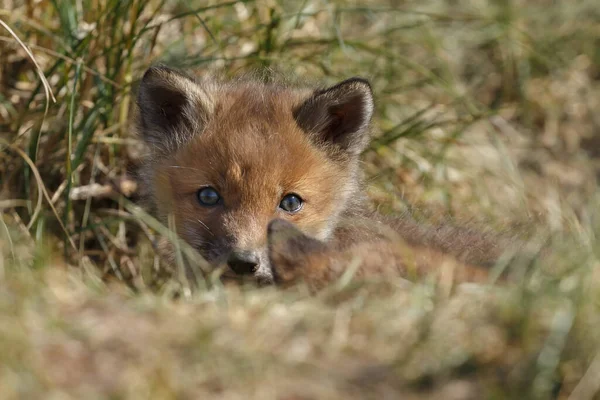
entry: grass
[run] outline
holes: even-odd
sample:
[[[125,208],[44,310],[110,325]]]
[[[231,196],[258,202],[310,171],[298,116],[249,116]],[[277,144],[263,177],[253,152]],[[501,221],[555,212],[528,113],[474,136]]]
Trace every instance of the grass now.
[[[0,381],[3,398],[255,398],[259,399],[386,398],[530,398],[599,399],[600,352],[599,197],[597,185],[600,174],[600,12],[594,0],[418,1],[270,1],[252,2],[102,0],[4,1],[0,10],[0,172]],[[551,261],[532,260],[535,266],[513,284],[449,287],[442,282],[347,282],[310,297],[301,287],[290,291],[214,286],[191,293],[185,281],[160,269],[152,241],[166,230],[137,208],[134,176],[142,151],[129,125],[136,84],[146,67],[156,61],[233,76],[249,69],[271,67],[310,81],[332,83],[355,74],[372,81],[377,105],[373,145],[363,154],[370,196],[382,212],[395,213],[408,209],[428,215],[446,214],[504,228],[532,228],[548,236],[555,253]],[[513,260],[505,267],[524,272],[523,264]]]

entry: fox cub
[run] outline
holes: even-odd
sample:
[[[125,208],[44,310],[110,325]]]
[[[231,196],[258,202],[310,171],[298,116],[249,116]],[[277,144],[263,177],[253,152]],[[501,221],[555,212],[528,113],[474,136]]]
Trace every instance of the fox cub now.
[[[461,270],[456,279],[478,279],[486,274],[477,265],[492,263],[500,254],[499,243],[477,232],[445,226],[426,226],[405,216],[389,220],[369,210],[361,181],[359,157],[369,141],[369,130],[374,104],[370,83],[360,78],[352,78],[325,89],[304,88],[251,79],[223,82],[210,79],[200,80],[163,66],[154,66],[145,73],[139,87],[137,129],[151,151],[142,169],[142,177],[152,211],[164,223],[171,217],[178,234],[201,254],[212,266],[225,266],[224,276],[249,277],[259,282],[287,285],[302,280],[315,290],[340,277],[349,265],[354,265],[358,277],[368,277],[389,274],[405,276],[434,272],[443,264],[451,264]]]

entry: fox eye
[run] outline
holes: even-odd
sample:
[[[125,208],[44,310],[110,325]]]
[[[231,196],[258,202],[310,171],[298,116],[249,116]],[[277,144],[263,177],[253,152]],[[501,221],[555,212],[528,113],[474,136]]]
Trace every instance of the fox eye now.
[[[204,206],[213,206],[217,204],[220,200],[220,196],[214,188],[210,187],[204,187],[197,192],[197,197],[200,204]]]
[[[284,196],[279,205],[279,207],[285,211],[290,213],[294,213],[299,212],[302,207],[303,201],[298,195],[291,193],[293,194],[288,194]]]

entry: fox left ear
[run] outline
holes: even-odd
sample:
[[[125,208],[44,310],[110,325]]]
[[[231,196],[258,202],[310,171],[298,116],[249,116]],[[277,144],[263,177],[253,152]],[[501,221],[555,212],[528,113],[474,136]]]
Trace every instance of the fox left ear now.
[[[369,126],[374,110],[373,94],[370,85],[367,80],[360,78],[350,78],[332,87],[315,93],[294,111],[294,117],[300,127],[311,135],[321,144],[336,147],[352,155],[358,155],[367,146],[369,139]]]
[[[203,86],[190,77],[180,72],[164,66],[158,65],[149,68],[142,78],[138,92],[137,103],[139,110],[138,125],[142,138],[148,143],[159,149],[172,150],[202,130],[213,108],[213,103],[209,94]]]

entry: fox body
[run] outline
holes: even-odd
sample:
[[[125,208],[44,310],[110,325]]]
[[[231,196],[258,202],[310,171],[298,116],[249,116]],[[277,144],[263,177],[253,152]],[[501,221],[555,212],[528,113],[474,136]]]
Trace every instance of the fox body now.
[[[475,265],[461,261],[458,257],[435,248],[421,244],[412,244],[398,237],[355,242],[342,249],[328,243],[309,237],[285,220],[278,219],[271,222],[268,227],[268,250],[274,281],[281,286],[287,286],[302,280],[313,291],[318,291],[328,284],[341,278],[349,268],[352,275],[360,279],[379,279],[397,276],[408,278],[415,278],[431,274],[437,275],[446,282],[485,281],[489,278],[487,270]]]
[[[282,268],[289,263],[280,254],[286,246],[270,237],[281,231],[299,231],[301,235],[292,235],[293,249],[307,248],[306,255],[313,254],[313,248],[328,249],[330,257],[307,257],[316,269],[332,269],[331,258],[346,260],[350,254],[395,246],[380,230],[389,226],[409,244],[451,253],[458,258],[478,262],[481,256],[492,257],[497,247],[492,241],[483,246],[472,246],[483,236],[468,233],[457,235],[455,231],[435,228],[425,230],[407,217],[389,224],[367,208],[360,179],[359,156],[369,141],[369,127],[374,108],[371,87],[365,79],[353,78],[326,89],[302,88],[252,79],[223,82],[210,79],[200,80],[159,65],[151,68],[144,75],[139,88],[137,129],[149,147],[150,153],[142,169],[142,176],[153,213],[164,222],[171,216],[178,234],[214,266],[226,265],[233,274],[251,276],[262,282],[290,281],[292,276],[306,278],[306,273],[286,275]],[[386,251],[392,259],[403,258],[394,250]],[[363,270],[375,270],[367,263],[363,263]],[[267,229],[272,220],[279,220],[272,229]],[[331,276],[315,274],[325,280]],[[363,243],[377,243],[371,248]],[[396,272],[405,273],[402,266]]]

